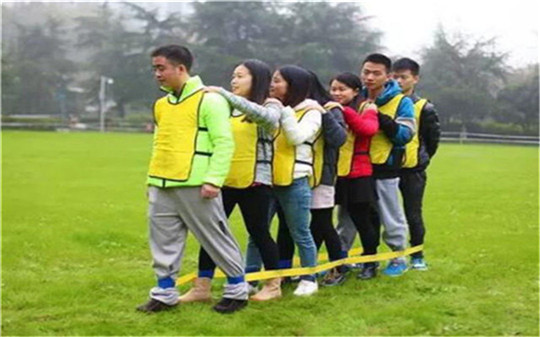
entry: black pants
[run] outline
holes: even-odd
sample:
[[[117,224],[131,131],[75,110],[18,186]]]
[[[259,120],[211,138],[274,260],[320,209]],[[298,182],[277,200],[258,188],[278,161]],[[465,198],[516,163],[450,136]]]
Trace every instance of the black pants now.
[[[413,247],[424,243],[425,229],[422,213],[423,198],[427,180],[427,176],[425,170],[417,172],[406,172],[401,174],[399,186],[402,195],[404,206],[405,215],[408,223],[410,235],[410,245]],[[423,257],[423,252],[421,251],[410,255],[413,257]]]
[[[337,232],[333,225],[333,206],[332,208],[320,209],[311,209],[311,220],[310,229],[318,251],[319,250],[323,242],[325,243],[330,261],[338,260],[345,257],[342,251],[341,243]],[[281,260],[292,260],[294,253],[294,243],[287,227],[282,219],[283,216],[280,209],[278,209],[279,224],[278,235],[278,243]]]
[[[272,238],[269,231],[270,213],[270,206],[274,199],[273,193],[270,187],[263,185],[244,189],[223,188],[222,192],[225,212],[228,218],[238,203],[247,230],[259,250],[266,270],[273,270],[278,269],[279,255],[278,247],[276,243]],[[201,246],[199,254],[199,270],[214,270],[216,266],[206,251]]]
[[[359,234],[363,249],[362,255],[372,255],[376,254],[379,243],[380,233],[380,223],[376,209],[372,202],[360,202],[347,205],[347,210]]]

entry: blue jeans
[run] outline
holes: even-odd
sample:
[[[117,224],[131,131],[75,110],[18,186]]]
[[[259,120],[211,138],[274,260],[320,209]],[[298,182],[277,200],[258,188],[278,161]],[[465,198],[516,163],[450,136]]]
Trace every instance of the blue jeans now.
[[[312,267],[317,265],[317,249],[310,230],[311,189],[307,177],[294,180],[292,184],[284,187],[274,186],[273,189],[278,204],[270,208],[271,219],[279,206],[283,212],[285,220],[291,235],[298,248],[302,267]],[[246,257],[246,273],[260,271],[262,263],[259,251],[250,238],[248,242]],[[279,261],[283,268],[291,267],[292,261]],[[300,278],[315,281],[315,275],[305,275]]]
[[[317,249],[310,230],[310,225],[311,189],[308,182],[308,177],[295,179],[291,185],[284,187],[274,187],[275,196],[284,216],[285,223],[289,230],[291,237],[297,246],[302,267],[313,267],[317,265]],[[305,275],[300,278],[315,281],[315,275]]]

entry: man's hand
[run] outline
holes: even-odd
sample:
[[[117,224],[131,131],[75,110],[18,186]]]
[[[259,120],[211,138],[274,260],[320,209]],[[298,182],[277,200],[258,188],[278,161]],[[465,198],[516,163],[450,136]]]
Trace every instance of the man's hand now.
[[[203,184],[201,188],[201,197],[205,199],[211,199],[215,198],[219,195],[220,191],[220,188],[210,184]]]

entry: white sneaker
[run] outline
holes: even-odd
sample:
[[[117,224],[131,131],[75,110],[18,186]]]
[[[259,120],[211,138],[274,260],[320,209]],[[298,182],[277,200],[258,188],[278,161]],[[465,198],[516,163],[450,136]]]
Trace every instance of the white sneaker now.
[[[299,296],[309,296],[318,291],[318,286],[317,282],[305,280],[301,280],[298,286],[294,292],[294,295]]]

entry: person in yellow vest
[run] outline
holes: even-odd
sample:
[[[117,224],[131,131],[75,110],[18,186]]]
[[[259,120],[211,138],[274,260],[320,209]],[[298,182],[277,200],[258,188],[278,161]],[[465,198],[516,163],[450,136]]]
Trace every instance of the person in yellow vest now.
[[[290,256],[290,246],[283,239],[283,230],[285,226],[297,247],[302,267],[314,267],[317,263],[317,252],[315,243],[310,230],[310,210],[312,202],[311,186],[315,186],[319,184],[321,178],[323,161],[322,114],[326,111],[314,100],[308,99],[311,79],[309,72],[301,67],[290,65],[279,67],[273,76],[269,95],[278,99],[287,107],[293,107],[283,109],[280,121],[280,128],[274,141],[273,178],[274,191],[278,202],[278,214],[281,228],[278,232],[278,245],[280,249],[280,268],[289,268],[293,265]],[[300,282],[293,294],[299,296],[309,296],[318,291],[318,285],[314,274],[300,276]]]
[[[266,271],[278,269],[279,255],[277,243],[272,239],[269,229],[271,217],[270,210],[274,201],[272,189],[272,149],[273,134],[277,128],[283,107],[279,100],[268,97],[272,72],[269,66],[260,60],[246,60],[234,68],[231,83],[232,93],[220,87],[207,87],[205,91],[218,93],[224,97],[234,109],[230,119],[236,144],[230,170],[222,190],[225,212],[228,217],[238,203],[247,230],[262,257]],[[207,301],[211,299],[211,283],[216,265],[202,246],[199,255],[199,270],[192,289],[180,298],[180,302]],[[263,289],[250,298],[253,300],[263,301],[281,297],[281,278],[274,278],[267,281]],[[246,273],[252,272],[249,265],[246,265]],[[252,113],[253,109],[259,113]]]
[[[175,285],[189,230],[228,277],[222,300],[213,309],[221,313],[231,313],[247,306],[248,288],[244,278],[243,259],[238,244],[229,229],[220,194],[221,188],[228,173],[234,149],[234,143],[229,120],[230,112],[227,102],[219,95],[202,91],[203,83],[199,77],[189,75],[193,59],[191,52],[185,47],[177,45],[167,45],[156,49],[151,53],[154,75],[167,95],[157,100],[154,105],[155,128],[152,155],[148,174],[149,224],[149,239],[155,273],[157,277],[157,286],[151,289],[149,301],[136,308],[141,312],[156,312],[170,309],[178,304],[179,293]]]
[[[419,81],[420,66],[417,62],[409,58],[402,58],[393,63],[393,76],[403,90],[403,94],[411,98],[414,104],[415,112],[415,119],[418,130],[411,142],[406,145],[404,163],[400,173],[400,181],[399,186],[401,191],[405,213],[409,228],[411,247],[424,244],[425,229],[422,212],[423,197],[427,180],[426,169],[437,150],[440,137],[440,127],[437,113],[433,105],[427,99],[419,97],[414,91]],[[411,270],[428,270],[422,250],[411,255]]]
[[[367,56],[363,61],[360,76],[364,85],[363,95],[367,100],[376,103],[378,110],[379,131],[372,137],[370,151],[370,158],[373,165],[373,174],[377,195],[377,211],[379,219],[384,228],[383,237],[386,244],[394,251],[400,251],[405,249],[407,244],[407,226],[404,214],[399,201],[399,172],[402,162],[405,145],[411,141],[416,131],[414,116],[414,108],[411,99],[403,95],[398,83],[391,78],[391,60],[383,54],[376,53]],[[390,276],[401,276],[407,269],[406,258],[395,258],[388,263],[383,273]]]
[[[309,71],[311,83],[309,97],[319,103],[327,111],[322,116],[322,137],[324,141],[322,172],[320,182],[312,190],[311,220],[310,229],[318,251],[324,241],[329,261],[335,261],[346,257],[346,252],[342,251],[339,237],[333,225],[333,211],[335,203],[335,187],[337,172],[337,164],[339,148],[345,142],[347,135],[342,112],[344,108],[338,102],[334,102],[320,81],[318,77],[313,71]],[[281,252],[289,255],[280,255],[281,260],[292,260],[294,253],[294,243],[286,226],[281,225],[279,233]],[[321,282],[322,286],[335,286],[345,282],[347,269],[343,264],[334,268],[327,272]],[[289,248],[285,249],[286,244]]]
[[[371,140],[379,128],[377,113],[377,106],[373,103],[367,104],[361,94],[362,85],[359,76],[346,72],[336,76],[331,81],[331,95],[344,106],[343,114],[348,127],[346,144],[340,148],[338,166],[338,177],[336,185],[336,204],[338,204],[338,233],[343,241],[342,245],[345,252],[349,251],[353,244],[357,230],[360,235],[363,250],[362,255],[371,255],[376,254],[380,238],[380,234],[377,227],[372,224],[370,217],[376,198],[375,185],[372,175],[373,170],[369,155]],[[363,280],[367,280],[376,277],[378,264],[374,262],[367,262],[362,264],[362,268],[357,277]],[[351,228],[347,227],[349,223],[344,221],[344,214],[350,215]]]

